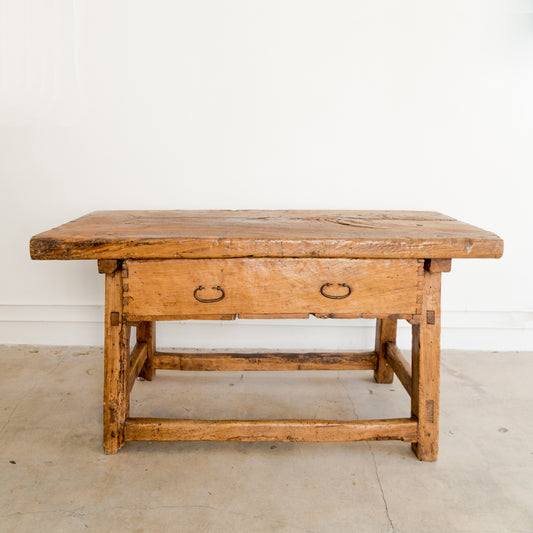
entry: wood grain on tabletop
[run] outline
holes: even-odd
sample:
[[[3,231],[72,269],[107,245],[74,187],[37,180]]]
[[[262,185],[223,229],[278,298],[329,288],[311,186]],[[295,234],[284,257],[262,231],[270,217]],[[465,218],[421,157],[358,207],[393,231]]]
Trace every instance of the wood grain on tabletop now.
[[[227,257],[320,257],[413,258],[499,257],[503,254],[503,241],[495,234],[435,212],[410,211],[348,211],[314,210],[278,211],[256,210],[230,211],[219,210],[205,211],[97,211],[33,237],[30,244],[31,257],[35,259],[113,259],[136,258],[204,258]]]

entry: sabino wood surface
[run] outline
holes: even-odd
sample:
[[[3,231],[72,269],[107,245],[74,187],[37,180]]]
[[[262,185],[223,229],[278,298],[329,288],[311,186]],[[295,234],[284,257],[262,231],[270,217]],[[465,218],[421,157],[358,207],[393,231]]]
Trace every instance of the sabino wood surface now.
[[[503,241],[495,234],[435,212],[391,211],[262,211],[258,210],[218,211],[97,211],[33,237],[30,244],[32,259],[113,259],[136,258],[214,258],[237,257],[412,258],[501,257],[503,250]]]

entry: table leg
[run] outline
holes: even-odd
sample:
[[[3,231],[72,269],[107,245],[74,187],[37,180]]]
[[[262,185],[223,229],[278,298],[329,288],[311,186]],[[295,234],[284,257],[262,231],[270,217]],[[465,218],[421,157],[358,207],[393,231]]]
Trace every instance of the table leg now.
[[[123,322],[122,311],[122,272],[120,268],[106,275],[105,318],[104,371],[104,450],[106,454],[114,454],[124,445],[124,431],[125,421],[129,413],[129,395],[127,382],[129,366],[129,339],[130,327]]]
[[[155,349],[155,339],[156,321],[142,321],[137,327],[137,343],[146,342],[147,346],[147,356],[144,364],[140,372],[139,376],[147,381],[151,381],[155,375],[154,359]]]
[[[424,275],[423,298],[420,323],[412,326],[412,398],[411,407],[412,415],[418,419],[418,442],[412,444],[414,452],[420,460],[429,461],[436,461],[438,453],[439,421],[440,360],[440,298],[441,272],[432,272],[425,270]]]
[[[374,372],[374,378],[377,383],[392,383],[394,375],[393,369],[389,365],[386,360],[386,343],[389,342],[396,343],[397,319],[377,319],[376,330],[375,350],[377,355],[377,366]]]

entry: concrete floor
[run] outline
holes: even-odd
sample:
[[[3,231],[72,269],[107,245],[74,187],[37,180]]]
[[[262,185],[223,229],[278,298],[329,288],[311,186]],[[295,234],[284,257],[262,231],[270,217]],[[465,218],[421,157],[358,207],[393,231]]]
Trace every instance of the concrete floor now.
[[[443,359],[440,455],[437,463],[422,463],[415,459],[408,444],[399,442],[347,443],[128,443],[115,457],[102,454],[102,349],[26,346],[4,346],[0,348],[0,531],[5,532],[274,532],[393,532],[400,533],[473,532],[478,533],[533,532],[533,353],[444,352]],[[400,384],[382,385],[374,384],[371,372],[247,372],[203,373],[159,371],[155,382],[137,382],[132,399],[132,415],[214,418],[368,418],[409,416],[409,399]]]

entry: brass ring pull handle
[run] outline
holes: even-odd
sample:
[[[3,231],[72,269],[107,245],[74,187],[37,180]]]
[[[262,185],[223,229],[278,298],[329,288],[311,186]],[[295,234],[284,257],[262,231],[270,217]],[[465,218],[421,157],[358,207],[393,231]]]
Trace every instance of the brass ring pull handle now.
[[[212,287],[213,290],[217,290],[221,292],[222,293],[220,297],[212,299],[203,299],[198,296],[197,295],[198,292],[205,289],[205,287],[201,286],[200,286],[194,290],[193,295],[196,300],[203,303],[212,303],[220,301],[225,297],[225,292],[220,286]]]
[[[341,283],[337,285],[344,287],[345,287],[349,290],[346,294],[339,296],[330,295],[325,293],[324,290],[325,288],[334,285],[330,283],[326,283],[320,287],[320,292],[324,297],[332,299],[342,299],[346,298],[351,295],[352,290],[350,286],[345,283]]]

